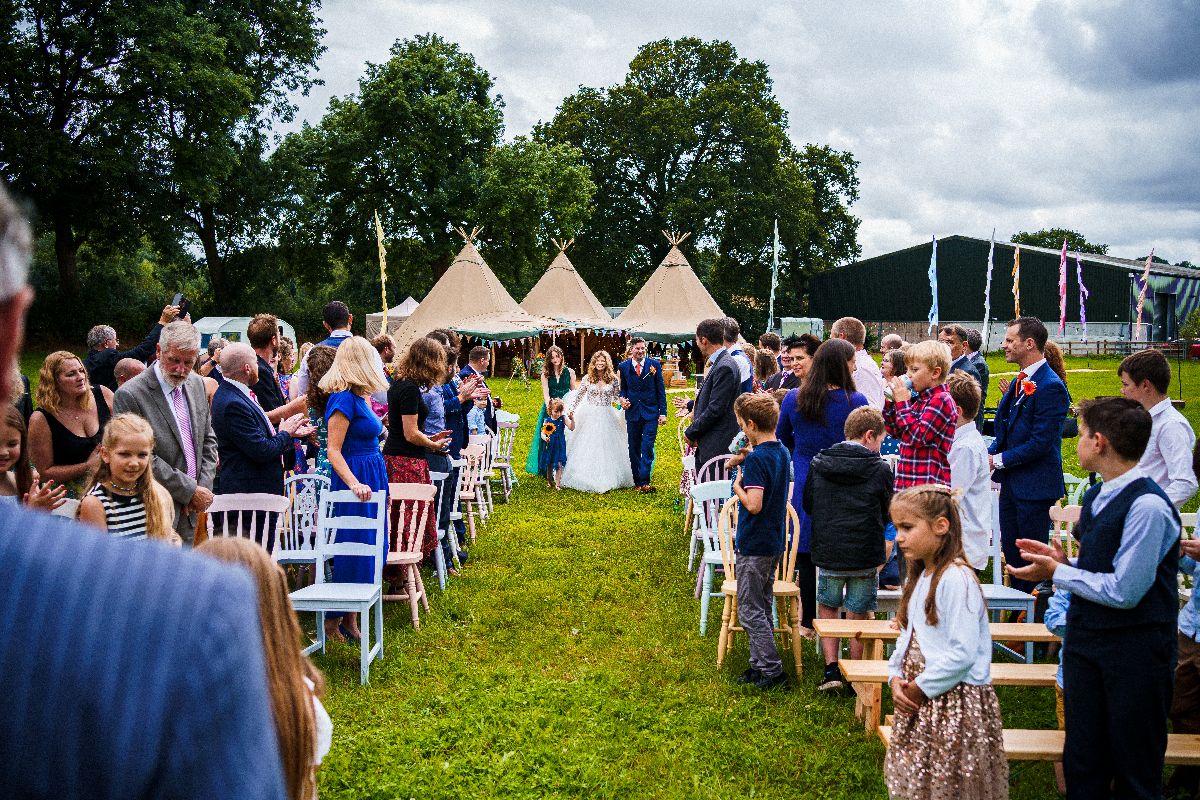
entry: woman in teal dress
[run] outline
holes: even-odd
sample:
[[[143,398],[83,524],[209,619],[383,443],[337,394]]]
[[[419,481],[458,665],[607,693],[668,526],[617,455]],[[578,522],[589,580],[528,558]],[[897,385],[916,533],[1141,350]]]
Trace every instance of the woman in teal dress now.
[[[538,433],[547,419],[547,406],[551,399],[562,399],[568,392],[578,387],[578,381],[574,371],[566,366],[564,351],[555,344],[546,351],[541,382],[544,402],[540,410],[537,422],[533,429],[535,433],[526,464],[526,472],[533,475],[541,474],[540,465],[541,439]]]

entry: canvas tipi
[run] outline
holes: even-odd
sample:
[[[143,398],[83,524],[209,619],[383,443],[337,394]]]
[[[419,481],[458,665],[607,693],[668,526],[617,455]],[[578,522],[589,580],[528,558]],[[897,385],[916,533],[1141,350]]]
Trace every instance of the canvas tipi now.
[[[466,243],[446,272],[437,282],[395,335],[398,351],[404,351],[412,341],[437,328],[449,328],[462,334],[492,341],[500,341],[535,336],[553,324],[551,320],[533,316],[522,309],[506,290],[476,249],[474,241],[480,229],[476,227],[470,234],[458,228]]]
[[[552,239],[559,252],[541,278],[521,303],[521,307],[530,314],[555,320],[559,327],[615,330],[614,321],[578,273],[565,252],[573,240],[558,241]]]
[[[387,310],[387,317],[388,333],[395,334],[405,321],[416,309],[419,304],[410,296],[400,304]],[[384,315],[379,312],[367,314],[366,327],[367,338],[371,338],[383,332],[382,328]]]
[[[614,320],[613,326],[653,341],[664,342],[688,342],[694,337],[697,324],[704,319],[726,316],[703,285],[678,247],[689,235],[662,231],[672,247],[652,275],[621,315]]]

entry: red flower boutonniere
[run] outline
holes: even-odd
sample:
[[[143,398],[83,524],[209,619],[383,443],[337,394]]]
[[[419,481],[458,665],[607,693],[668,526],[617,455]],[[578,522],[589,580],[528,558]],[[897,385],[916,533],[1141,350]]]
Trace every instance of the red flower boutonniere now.
[[[657,372],[656,368],[652,365],[649,369],[649,374],[652,376],[656,374]]]
[[[1029,396],[1035,393],[1037,387],[1036,383],[1030,380],[1026,379],[1023,383],[1021,388],[1024,395]]]

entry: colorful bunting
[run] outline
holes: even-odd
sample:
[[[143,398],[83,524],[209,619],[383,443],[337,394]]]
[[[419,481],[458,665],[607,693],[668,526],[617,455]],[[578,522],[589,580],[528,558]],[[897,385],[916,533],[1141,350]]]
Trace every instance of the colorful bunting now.
[[[1059,304],[1060,318],[1058,332],[1059,336],[1063,335],[1065,331],[1066,318],[1066,298],[1067,276],[1067,240],[1064,238],[1060,259],[1059,274]]]
[[[1020,250],[1019,245],[1014,248],[1012,275],[1013,279],[1012,293],[1014,300],[1014,317],[1021,317],[1020,304],[1020,289],[1019,285],[1020,275]]]
[[[983,352],[987,352],[988,348],[990,321],[990,295],[993,271],[993,263],[995,236],[995,227],[992,233],[988,257],[984,304],[983,327],[983,344],[982,346]]]
[[[938,326],[939,315],[938,300],[937,265],[937,244],[936,235],[932,239],[932,249],[930,265],[928,271],[928,275],[932,297],[932,301],[928,317],[930,331],[931,335]]]
[[[1082,327],[1082,332],[1083,340],[1087,341],[1086,301],[1089,295],[1089,293],[1084,283],[1082,269],[1082,265],[1079,253],[1076,253],[1077,282],[1079,287],[1080,301],[1080,319]]]
[[[1154,248],[1152,248],[1146,260],[1139,293],[1136,310],[1136,324],[1134,334],[1134,340],[1142,340],[1142,318],[1144,305],[1149,283],[1150,268],[1153,260]]]

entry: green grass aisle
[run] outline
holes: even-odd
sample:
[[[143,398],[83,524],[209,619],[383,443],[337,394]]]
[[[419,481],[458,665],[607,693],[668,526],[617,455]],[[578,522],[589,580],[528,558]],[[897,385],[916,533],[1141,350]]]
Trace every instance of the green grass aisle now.
[[[730,679],[746,667],[746,644],[742,638],[720,673],[714,665],[721,604],[715,601],[707,638],[698,637],[694,579],[686,570],[687,541],[673,491],[679,472],[673,427],[660,432],[655,482],[660,491],[651,498],[626,491],[597,496],[547,491],[543,480],[525,475],[510,505],[500,505],[472,551],[465,573],[444,595],[434,589],[420,632],[412,631],[406,606],[388,605],[384,659],[372,665],[370,685],[358,686],[356,650],[337,644],[318,662],[331,684],[326,701],[335,723],[334,746],[319,777],[322,797],[787,797],[883,797],[880,744],[864,735],[848,699],[821,697],[813,689],[819,663],[809,645],[802,690],[768,695],[734,686]],[[541,393],[502,389],[507,408],[523,415],[516,461],[523,464]]]

